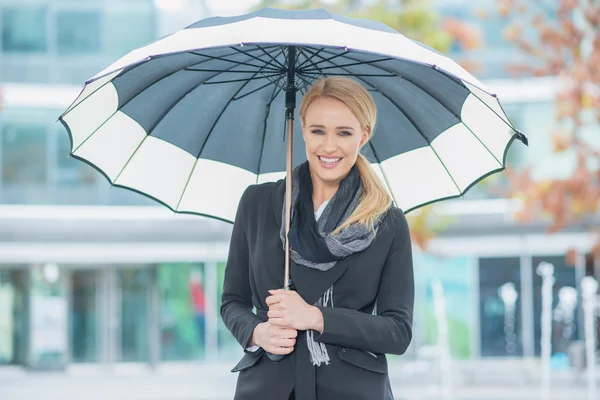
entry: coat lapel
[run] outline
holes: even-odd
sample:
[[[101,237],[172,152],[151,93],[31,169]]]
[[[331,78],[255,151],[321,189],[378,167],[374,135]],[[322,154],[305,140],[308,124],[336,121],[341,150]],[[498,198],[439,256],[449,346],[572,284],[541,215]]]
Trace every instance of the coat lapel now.
[[[317,301],[345,272],[347,268],[347,264],[345,260],[338,261],[335,266],[327,271],[322,271],[306,267],[298,264],[291,260],[290,265],[290,277],[292,280],[292,286],[308,304],[314,305]],[[280,180],[272,194],[272,199],[273,211],[276,222],[277,230],[281,229],[281,215],[284,202],[285,188],[285,180]]]

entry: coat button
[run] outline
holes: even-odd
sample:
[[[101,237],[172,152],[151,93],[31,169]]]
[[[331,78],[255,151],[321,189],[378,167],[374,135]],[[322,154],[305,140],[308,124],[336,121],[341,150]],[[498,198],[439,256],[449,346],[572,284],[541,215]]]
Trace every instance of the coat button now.
[[[343,351],[341,352],[346,352],[346,350],[343,346],[341,350]]]

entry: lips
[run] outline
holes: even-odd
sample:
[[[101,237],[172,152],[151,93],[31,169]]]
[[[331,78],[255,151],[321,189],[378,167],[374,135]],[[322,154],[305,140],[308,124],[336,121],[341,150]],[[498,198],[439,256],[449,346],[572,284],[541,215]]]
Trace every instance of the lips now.
[[[341,157],[328,157],[318,156],[318,158],[322,167],[328,169],[335,168],[340,163],[343,158]]]
[[[329,164],[334,164],[340,161],[341,159],[340,157],[336,158],[326,157],[319,156],[319,159],[323,162]]]

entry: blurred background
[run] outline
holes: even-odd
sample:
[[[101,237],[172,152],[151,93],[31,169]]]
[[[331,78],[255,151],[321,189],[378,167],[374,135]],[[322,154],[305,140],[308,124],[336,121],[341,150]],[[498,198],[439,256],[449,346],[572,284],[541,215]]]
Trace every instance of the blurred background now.
[[[237,376],[229,372],[243,353],[220,319],[219,307],[231,225],[202,217],[177,215],[139,194],[113,187],[90,166],[70,158],[69,136],[56,120],[78,95],[84,82],[129,51],[208,16],[241,14],[263,6],[286,8],[324,8],[347,15],[377,19],[449,55],[484,82],[499,98],[515,126],[529,136],[530,148],[515,143],[508,156],[508,169],[477,184],[462,198],[433,205],[408,215],[413,235],[416,294],[413,341],[407,355],[389,358],[391,379],[397,399],[540,399],[549,383],[553,399],[592,399],[586,367],[597,361],[598,324],[586,333],[581,282],[587,276],[600,278],[599,212],[600,188],[600,7],[599,1],[526,0],[350,0],[308,1],[207,0],[0,0],[0,399],[231,399]],[[542,296],[543,279],[537,267],[544,262],[553,264],[555,281],[549,296]],[[542,314],[550,316],[550,358],[542,357]],[[585,351],[585,340],[593,340],[593,352]]]

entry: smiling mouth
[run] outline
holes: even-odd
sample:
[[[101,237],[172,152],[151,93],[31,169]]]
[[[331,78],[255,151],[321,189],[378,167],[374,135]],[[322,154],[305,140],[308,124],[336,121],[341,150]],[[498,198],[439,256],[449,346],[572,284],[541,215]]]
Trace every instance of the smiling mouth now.
[[[343,159],[340,157],[328,157],[318,156],[319,160],[323,163],[327,165],[334,165]]]

